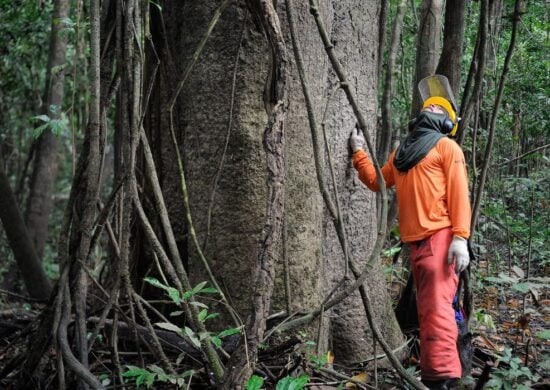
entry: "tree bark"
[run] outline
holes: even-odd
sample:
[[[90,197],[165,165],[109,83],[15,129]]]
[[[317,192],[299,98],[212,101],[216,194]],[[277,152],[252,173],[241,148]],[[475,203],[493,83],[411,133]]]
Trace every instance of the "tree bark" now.
[[[207,242],[203,250],[215,276],[241,318],[245,319],[251,314],[250,301],[255,283],[252,277],[261,251],[263,225],[267,218],[266,153],[262,146],[262,133],[268,121],[264,103],[272,98],[264,87],[278,74],[271,72],[268,43],[263,35],[260,20],[241,6],[232,4],[221,17],[198,59],[201,71],[192,71],[174,107],[174,123],[184,162],[193,223],[200,242]],[[293,60],[289,59],[290,75],[288,97],[290,103],[285,121],[285,200],[286,252],[288,260],[292,310],[306,311],[321,305],[324,296],[343,280],[346,267],[343,253],[331,218],[325,210],[315,172],[312,142],[304,107],[304,100]],[[176,238],[194,284],[209,279],[182,226],[186,216],[182,213],[179,174],[174,166],[175,153],[161,108],[170,100],[164,95],[177,81],[173,75],[181,75],[217,2],[207,1],[188,3],[163,3],[162,15],[153,15],[152,34],[160,59],[158,86],[152,94],[152,110],[145,123]],[[378,2],[353,1],[324,3],[320,11],[329,26],[336,51],[349,71],[350,88],[357,92],[358,101],[371,119],[376,117],[378,38]],[[343,220],[350,236],[350,245],[354,258],[363,262],[372,249],[376,234],[376,207],[373,194],[360,184],[349,162],[348,136],[356,118],[342,93],[330,100],[326,124],[328,142],[335,162],[336,185],[342,200]],[[338,359],[358,360],[369,355],[372,347],[361,299],[357,293],[336,310],[323,318],[322,333],[318,340],[323,351],[328,348],[329,334],[333,333]],[[297,29],[315,114],[320,118],[338,82],[331,68],[306,4],[296,1]],[[376,263],[369,282],[374,303],[375,318],[394,347],[401,342],[400,331],[394,319],[380,264]],[[276,260],[275,281],[270,313],[286,308],[282,261]],[[290,40],[283,2],[278,2],[277,10],[287,45]],[[216,306],[210,310],[222,312],[222,318],[216,326],[226,324],[229,317],[222,307]],[[324,177],[329,177],[326,155],[321,155],[321,167]],[[305,327],[310,339],[317,339],[316,324]],[[368,120],[369,132],[375,132],[377,122]],[[278,260],[282,257],[283,248],[281,244],[277,249]]]
[[[25,221],[31,241],[34,246],[39,259],[43,259],[44,249],[48,235],[48,225],[49,217],[53,204],[53,193],[58,171],[58,138],[47,128],[36,142],[36,154],[34,158],[32,176],[30,182],[25,217]],[[53,119],[59,119],[61,114],[64,94],[64,70],[67,42],[67,34],[61,32],[67,28],[65,19],[69,17],[70,7],[70,0],[55,0],[52,21],[46,83],[42,113]],[[23,268],[21,272],[27,272]]]
[[[417,33],[416,58],[415,77],[413,87],[413,95],[411,109],[411,116],[414,117],[418,114],[422,104],[417,86],[419,81],[423,78],[434,74],[439,56],[440,52],[440,41],[442,25],[443,9],[443,0],[422,0],[421,13],[418,32]]]
[[[445,18],[443,42],[443,46],[436,73],[446,76],[448,80],[455,97],[456,98],[460,88],[462,66],[463,52],[464,29],[465,11],[469,1],[447,1],[445,8]]]

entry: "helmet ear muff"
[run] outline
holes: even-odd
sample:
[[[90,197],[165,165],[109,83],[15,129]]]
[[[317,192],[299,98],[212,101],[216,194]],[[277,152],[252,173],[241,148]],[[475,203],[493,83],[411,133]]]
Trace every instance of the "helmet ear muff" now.
[[[452,131],[454,127],[454,123],[448,118],[446,118],[443,122],[441,132],[444,134],[448,134]]]

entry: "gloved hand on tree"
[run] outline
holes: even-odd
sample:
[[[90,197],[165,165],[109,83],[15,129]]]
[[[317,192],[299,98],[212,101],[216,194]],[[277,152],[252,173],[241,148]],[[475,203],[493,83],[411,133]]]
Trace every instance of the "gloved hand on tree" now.
[[[363,145],[364,146],[366,142],[362,132],[359,128],[355,127],[352,131],[350,136],[349,143],[353,153],[354,153],[360,149],[364,149]]]
[[[451,243],[449,247],[448,256],[448,265],[452,264],[454,258],[456,258],[455,269],[456,272],[459,273],[466,269],[470,261],[469,258],[469,254],[467,244],[467,240],[463,238],[458,236],[454,236]]]

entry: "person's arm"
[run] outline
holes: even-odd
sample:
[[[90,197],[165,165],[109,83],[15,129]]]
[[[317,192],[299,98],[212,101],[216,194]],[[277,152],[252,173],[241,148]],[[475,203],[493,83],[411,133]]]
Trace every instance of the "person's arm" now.
[[[380,189],[377,181],[377,177],[375,168],[367,154],[363,149],[358,149],[353,155],[353,164],[358,173],[360,179],[367,187],[373,191],[378,192]],[[393,169],[393,152],[388,161],[381,169],[385,181],[386,187],[390,187],[394,184]]]
[[[442,139],[437,146],[443,158],[443,167],[445,172],[447,184],[446,192],[447,194],[447,205],[449,212],[451,221],[453,236],[448,252],[448,263],[451,264],[455,260],[455,271],[459,273],[466,269],[470,262],[467,241],[470,235],[471,211],[468,193],[468,183],[466,166],[464,156],[462,151],[458,144],[449,139]]]
[[[447,184],[446,192],[447,194],[447,206],[449,211],[452,227],[453,235],[468,239],[470,235],[471,209],[468,191],[468,182],[466,166],[463,152],[457,143],[449,139],[444,139],[446,140],[437,144],[438,148],[441,148],[440,152],[443,157],[443,167],[445,172]]]

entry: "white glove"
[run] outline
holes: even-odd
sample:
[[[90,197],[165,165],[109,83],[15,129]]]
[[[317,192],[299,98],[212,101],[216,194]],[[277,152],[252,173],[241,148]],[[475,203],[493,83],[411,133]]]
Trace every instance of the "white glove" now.
[[[353,153],[360,149],[363,149],[363,145],[365,144],[365,139],[363,135],[361,130],[357,128],[354,128],[351,133],[349,141],[349,143]]]
[[[466,269],[470,261],[468,249],[467,244],[467,240],[463,238],[458,236],[454,236],[448,250],[448,264],[451,265],[456,256],[455,271],[459,273]]]

